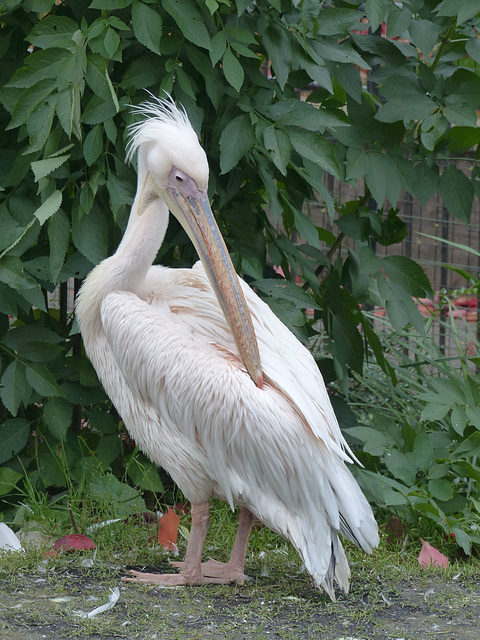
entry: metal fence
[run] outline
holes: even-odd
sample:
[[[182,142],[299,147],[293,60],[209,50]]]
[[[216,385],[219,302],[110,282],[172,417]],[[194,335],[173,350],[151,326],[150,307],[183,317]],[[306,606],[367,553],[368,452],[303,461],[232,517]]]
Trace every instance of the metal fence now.
[[[445,329],[445,321],[455,316],[458,331],[463,338],[465,354],[472,355],[472,336],[478,332],[478,292],[468,289],[469,283],[457,270],[463,271],[474,278],[480,277],[480,201],[475,197],[472,209],[470,223],[466,223],[452,216],[445,207],[438,192],[433,198],[423,205],[408,193],[403,193],[397,205],[400,216],[407,226],[407,236],[402,243],[386,247],[377,245],[375,249],[378,256],[393,255],[403,255],[413,259],[422,266],[430,281],[435,295],[435,305],[429,306],[419,305],[423,314],[432,313],[435,318],[431,332],[444,355],[451,355],[458,352],[458,343],[452,344],[453,337]],[[341,204],[364,194],[362,181],[358,181],[356,186],[348,185],[328,176],[326,180],[327,188],[336,201]],[[310,208],[314,223],[338,235],[338,227],[331,223],[324,206],[313,203]],[[457,166],[467,172],[472,164],[466,159],[457,161]],[[457,245],[464,245],[476,251],[478,255],[444,242],[444,240]],[[347,240],[344,247],[355,245],[354,241]],[[377,309],[377,314],[381,315],[383,310]]]

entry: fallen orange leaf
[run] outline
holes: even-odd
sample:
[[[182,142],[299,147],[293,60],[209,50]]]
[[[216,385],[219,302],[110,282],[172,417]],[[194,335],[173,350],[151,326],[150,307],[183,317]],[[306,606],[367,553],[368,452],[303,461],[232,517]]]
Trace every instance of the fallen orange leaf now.
[[[421,539],[422,549],[418,557],[418,562],[422,567],[426,567],[432,565],[440,566],[445,568],[448,567],[448,558],[427,542]]]
[[[176,550],[177,537],[178,535],[179,518],[172,508],[169,507],[159,520],[158,533],[158,540],[159,544],[169,551],[173,551]]]

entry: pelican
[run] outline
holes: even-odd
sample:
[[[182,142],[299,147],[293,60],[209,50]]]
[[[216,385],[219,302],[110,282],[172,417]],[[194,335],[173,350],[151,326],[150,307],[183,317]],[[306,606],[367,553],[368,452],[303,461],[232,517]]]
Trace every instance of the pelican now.
[[[170,99],[154,99],[137,108],[143,119],[131,126],[126,160],[137,153],[138,184],[127,227],[115,254],[101,262],[87,277],[78,296],[76,312],[87,355],[132,437],[152,461],[166,470],[191,503],[192,524],[184,562],[176,563],[179,573],[155,574],[133,572],[132,581],[166,585],[243,582],[247,541],[255,517],[292,543],[317,586],[334,598],[334,579],[345,592],[349,589],[350,569],[338,534],[370,553],[378,543],[378,530],[371,508],[346,465],[353,457],[342,435],[322,378],[312,356],[242,279],[237,276],[206,196],[209,172],[206,156],[184,110]],[[228,563],[201,560],[209,523],[209,500],[213,497],[226,501],[232,509],[240,507],[239,526]],[[152,264],[164,239],[170,212],[179,220],[195,246],[201,260],[190,269],[174,269]]]

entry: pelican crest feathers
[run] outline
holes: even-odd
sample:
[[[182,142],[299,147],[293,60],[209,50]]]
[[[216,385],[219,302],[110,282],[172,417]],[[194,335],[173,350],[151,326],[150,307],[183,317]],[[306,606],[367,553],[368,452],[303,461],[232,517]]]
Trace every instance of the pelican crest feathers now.
[[[131,109],[133,113],[144,118],[137,122],[130,124],[127,129],[129,138],[126,150],[126,161],[130,162],[138,148],[142,144],[146,142],[153,142],[164,136],[169,129],[180,130],[183,135],[194,136],[196,142],[198,138],[192,127],[184,108],[178,106],[170,95],[167,92],[165,98],[159,98],[150,93],[152,101],[143,102],[139,105],[132,105]]]

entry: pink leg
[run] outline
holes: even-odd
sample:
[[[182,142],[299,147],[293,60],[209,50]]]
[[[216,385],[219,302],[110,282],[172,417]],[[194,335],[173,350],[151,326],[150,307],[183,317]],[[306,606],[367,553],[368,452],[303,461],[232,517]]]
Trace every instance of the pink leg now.
[[[254,520],[253,514],[243,506],[240,512],[239,523],[233,548],[228,563],[223,563],[210,559],[206,562],[201,563],[201,572],[206,582],[236,582],[243,584],[246,578],[244,571],[246,550],[250,531]],[[181,568],[183,573],[185,567],[185,563],[175,561],[172,565]]]
[[[122,580],[128,582],[137,582],[153,584],[161,584],[165,586],[174,586],[187,584],[192,585],[202,584],[210,581],[203,578],[201,570],[201,559],[205,540],[209,526],[209,502],[198,504],[192,504],[191,512],[192,514],[192,525],[185,560],[182,565],[180,574],[154,574],[131,571],[133,578],[123,578]]]
[[[209,503],[192,504],[192,525],[185,560],[181,562],[171,562],[172,566],[180,568],[180,574],[153,574],[131,571],[133,578],[123,578],[122,581],[155,584],[161,584],[165,586],[174,586],[187,584],[196,585],[207,583],[227,583],[236,581],[242,585],[245,580],[244,570],[246,549],[249,535],[254,519],[253,515],[246,507],[241,509],[238,528],[233,548],[228,563],[222,563],[211,559],[201,564],[203,548],[209,525]]]

